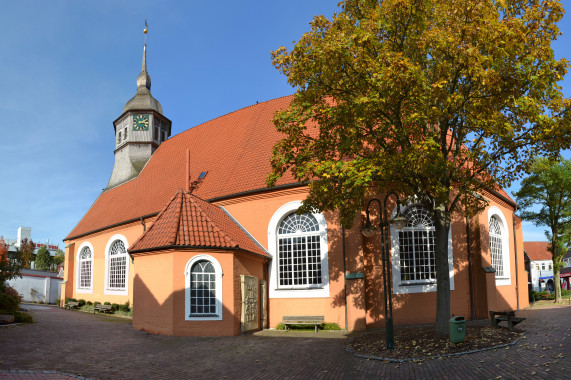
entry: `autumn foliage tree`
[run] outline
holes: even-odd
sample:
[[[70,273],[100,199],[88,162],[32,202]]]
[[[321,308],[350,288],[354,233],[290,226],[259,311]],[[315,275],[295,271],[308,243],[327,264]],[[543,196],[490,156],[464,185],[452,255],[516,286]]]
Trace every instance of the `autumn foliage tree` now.
[[[288,170],[300,181],[310,181],[310,192],[300,211],[321,210],[340,210],[343,225],[349,226],[363,208],[364,200],[375,185],[413,197],[431,212],[435,225],[435,250],[437,281],[437,332],[447,334],[450,315],[450,289],[447,248],[452,213],[467,207],[472,211],[482,209],[486,201],[473,195],[507,185],[529,166],[532,156],[553,155],[570,145],[569,100],[563,97],[558,83],[568,71],[568,61],[555,59],[550,43],[560,35],[557,23],[564,13],[560,1],[500,0],[346,0],[340,4],[341,10],[331,18],[316,16],[311,23],[311,30],[304,34],[291,51],[283,47],[271,53],[274,64],[297,91],[289,107],[275,115],[274,124],[285,136],[274,148],[268,184],[273,185]]]
[[[32,240],[27,240],[29,239],[25,238],[21,240],[20,245],[18,249],[18,253],[22,268],[31,268],[31,263],[35,260],[34,256],[35,246]]]
[[[2,236],[0,236],[0,294],[4,293],[6,289],[6,282],[9,280],[19,276],[20,266],[19,260],[17,258],[11,259],[9,256],[9,247]]]

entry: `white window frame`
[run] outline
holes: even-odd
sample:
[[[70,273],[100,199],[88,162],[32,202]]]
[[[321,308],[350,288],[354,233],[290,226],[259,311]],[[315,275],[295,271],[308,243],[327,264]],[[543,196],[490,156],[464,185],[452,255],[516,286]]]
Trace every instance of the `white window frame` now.
[[[200,254],[189,260],[185,268],[184,274],[185,278],[185,321],[204,321],[221,320],[223,319],[222,288],[222,279],[223,275],[222,268],[218,261],[212,256],[204,254]],[[191,272],[192,267],[197,261],[206,260],[213,264],[215,271],[216,301],[216,316],[191,316],[190,290]]]
[[[502,235],[502,257],[504,273],[504,277],[495,277],[496,286],[500,286],[511,285],[511,272],[509,252],[510,247],[509,244],[509,230],[507,221],[501,209],[496,206],[491,206],[488,210],[488,225],[486,226],[489,230],[489,224],[490,220],[494,215],[499,221],[500,227]],[[490,264],[491,262],[491,252],[490,250]],[[489,242],[488,244],[488,250],[489,248]]]
[[[76,256],[76,261],[75,265],[76,271],[76,277],[75,275],[76,280],[75,289],[76,293],[93,293],[94,267],[94,258],[95,252],[92,245],[88,242],[83,242],[79,247]],[[80,255],[82,251],[85,247],[89,248],[91,252],[91,277],[90,286],[87,288],[80,288],[81,280],[81,262]]]
[[[282,221],[291,213],[297,210],[301,206],[302,200],[288,202],[281,206],[273,215],[268,226],[268,251],[272,257],[269,276],[269,298],[321,298],[330,296],[329,285],[328,251],[327,224],[323,214],[312,214],[319,225],[322,282],[320,286],[310,285],[306,288],[278,286],[278,229]]]
[[[129,290],[130,274],[130,258],[127,252],[129,248],[128,240],[124,236],[120,234],[116,234],[111,237],[108,241],[106,245],[105,252],[105,273],[104,294],[109,295],[128,295]],[[110,258],[110,250],[113,244],[117,240],[121,240],[124,245],[126,250],[125,254],[126,260],[126,266],[125,270],[126,274],[125,283],[125,289],[109,289],[109,280]]]
[[[404,294],[419,293],[436,292],[437,288],[436,280],[425,280],[401,281],[400,254],[399,231],[391,225],[390,228],[391,257],[392,269],[393,294]],[[452,226],[450,226],[448,237],[448,261],[450,284],[450,288],[451,292],[455,288],[454,281],[453,251],[452,242]],[[401,215],[407,208],[419,205],[413,203],[406,205],[401,205]],[[396,207],[391,216],[391,220],[396,214]],[[379,242],[379,250],[380,248],[380,240]]]

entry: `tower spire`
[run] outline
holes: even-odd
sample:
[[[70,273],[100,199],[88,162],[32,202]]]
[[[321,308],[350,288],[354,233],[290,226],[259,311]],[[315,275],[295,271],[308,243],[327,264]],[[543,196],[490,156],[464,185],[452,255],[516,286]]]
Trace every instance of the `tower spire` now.
[[[143,57],[142,64],[141,72],[137,79],[137,88],[146,87],[150,92],[151,86],[151,79],[149,73],[148,75],[146,60],[146,48],[147,46],[146,41],[148,30],[148,24],[145,18],[145,27],[143,31],[145,36],[144,41]]]

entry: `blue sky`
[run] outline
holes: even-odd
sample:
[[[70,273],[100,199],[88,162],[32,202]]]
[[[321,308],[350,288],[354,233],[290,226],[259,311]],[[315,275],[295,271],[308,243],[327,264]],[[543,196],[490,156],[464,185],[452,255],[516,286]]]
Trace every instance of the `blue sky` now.
[[[173,123],[173,135],[216,117],[255,103],[290,94],[294,91],[271,63],[270,52],[283,45],[288,47],[309,29],[309,23],[315,14],[332,15],[337,9],[337,1],[313,0],[280,2],[251,0],[207,2],[138,0],[134,1],[100,0],[96,2],[78,1],[62,1],[0,0],[0,110],[3,147],[0,151],[0,235],[15,239],[19,225],[31,227],[33,241],[44,242],[48,239],[63,248],[62,240],[73,228],[107,184],[113,167],[114,132],[112,123],[122,112],[123,106],[135,94],[137,77],[141,66],[144,20],[149,19],[148,67],[152,80],[152,93],[161,103],[165,114]],[[560,25],[563,35],[554,45],[557,57],[563,57],[570,46],[571,16],[566,16]],[[524,223],[524,240],[545,240],[542,229]],[[571,78],[568,74],[563,86],[567,97],[571,91]]]

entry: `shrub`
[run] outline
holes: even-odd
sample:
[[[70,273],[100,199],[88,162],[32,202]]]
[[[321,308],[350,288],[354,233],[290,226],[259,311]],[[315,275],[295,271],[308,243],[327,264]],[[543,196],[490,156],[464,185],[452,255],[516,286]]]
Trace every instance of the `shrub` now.
[[[23,312],[15,312],[14,315],[14,322],[19,323],[33,323],[33,319],[31,315],[27,313]]]
[[[98,301],[94,301],[93,305],[96,306],[102,303]]]
[[[130,313],[130,305],[128,300],[125,304],[120,305],[119,308],[120,311],[128,313],[129,311]]]
[[[323,326],[323,330],[341,330],[340,326],[336,323],[325,323],[321,326]]]
[[[114,303],[112,305],[112,310],[115,311],[119,310],[119,305],[120,304]]]
[[[21,300],[21,297],[13,287],[7,286],[4,292],[0,294],[0,309],[5,311],[11,314],[18,311]]]
[[[86,305],[91,306],[93,305],[93,302],[89,301],[88,302],[87,300]]]
[[[79,307],[83,307],[86,303],[87,302],[83,299],[79,299],[78,302],[79,304],[78,305]]]
[[[285,330],[285,325],[281,323],[276,326],[276,330]]]
[[[111,305],[111,303],[109,302],[104,302],[104,305]]]
[[[561,292],[562,298],[569,298],[571,295],[571,290],[562,290]]]
[[[74,298],[69,297],[65,298],[65,302],[66,304],[70,302],[70,301],[72,302],[76,302],[78,301]]]

